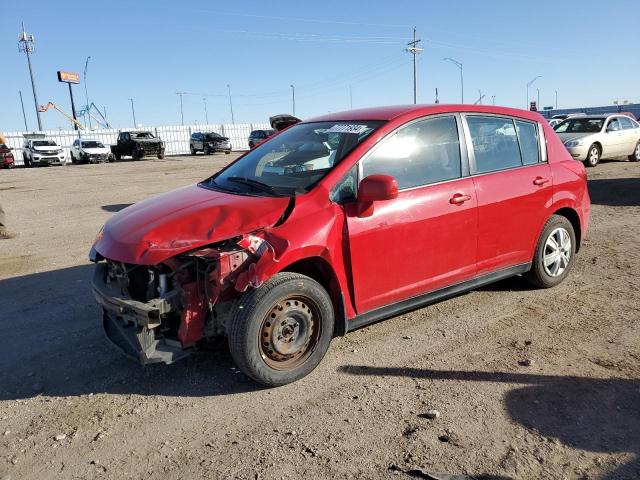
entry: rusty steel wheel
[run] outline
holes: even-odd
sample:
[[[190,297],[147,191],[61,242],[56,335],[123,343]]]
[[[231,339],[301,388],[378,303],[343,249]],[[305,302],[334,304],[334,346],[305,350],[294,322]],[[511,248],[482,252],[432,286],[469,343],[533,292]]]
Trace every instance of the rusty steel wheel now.
[[[258,288],[249,290],[236,302],[228,328],[228,338],[230,351],[235,362],[242,371],[250,377],[266,386],[276,386],[290,383],[303,377],[312,371],[320,362],[327,350],[333,335],[334,315],[331,299],[325,289],[313,279],[297,273],[283,272],[275,275]]]
[[[275,304],[269,313],[264,319],[261,327],[260,346],[263,360],[272,368],[279,370],[288,370],[294,368],[308,358],[317,344],[320,335],[321,325],[313,320],[318,317],[317,309],[309,299],[298,297],[286,297]]]

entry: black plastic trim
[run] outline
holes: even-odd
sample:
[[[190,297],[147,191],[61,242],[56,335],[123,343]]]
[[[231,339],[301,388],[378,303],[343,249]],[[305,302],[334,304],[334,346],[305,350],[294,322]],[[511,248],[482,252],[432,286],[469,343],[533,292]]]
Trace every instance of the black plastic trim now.
[[[376,322],[446,299],[479,287],[488,284],[520,274],[525,273],[531,269],[531,263],[525,263],[472,278],[472,279],[421,295],[388,305],[356,316],[349,320],[347,326],[347,331],[350,332],[357,329]]]

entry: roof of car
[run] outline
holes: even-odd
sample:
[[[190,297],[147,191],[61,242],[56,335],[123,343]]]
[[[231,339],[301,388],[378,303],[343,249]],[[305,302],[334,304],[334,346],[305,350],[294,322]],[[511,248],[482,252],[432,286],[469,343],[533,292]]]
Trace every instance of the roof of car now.
[[[432,104],[430,105],[403,105],[385,106],[331,113],[321,116],[305,120],[305,122],[326,121],[365,120],[380,120],[389,121],[401,117],[418,117],[442,113],[460,112],[477,113],[485,113],[514,116],[539,121],[543,117],[537,112],[533,112],[525,110],[495,106],[456,104]]]

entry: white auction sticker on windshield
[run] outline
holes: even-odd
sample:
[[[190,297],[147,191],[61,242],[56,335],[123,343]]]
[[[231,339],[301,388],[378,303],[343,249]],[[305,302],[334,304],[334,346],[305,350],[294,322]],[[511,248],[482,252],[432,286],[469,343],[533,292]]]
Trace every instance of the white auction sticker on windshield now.
[[[364,132],[370,128],[366,125],[348,124],[337,124],[326,130],[326,133],[343,133],[360,134]]]

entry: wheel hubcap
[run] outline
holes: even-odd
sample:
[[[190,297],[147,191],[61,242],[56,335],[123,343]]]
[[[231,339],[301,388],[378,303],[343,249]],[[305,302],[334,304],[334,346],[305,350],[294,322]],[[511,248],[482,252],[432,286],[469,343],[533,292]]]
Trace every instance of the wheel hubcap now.
[[[636,160],[640,160],[640,145],[639,143],[636,147],[635,152],[635,156]]]
[[[547,239],[544,249],[543,263],[545,272],[552,277],[560,276],[568,267],[571,259],[572,249],[571,237],[566,229],[560,227],[553,230]]]
[[[595,163],[598,161],[599,155],[598,149],[594,147],[591,151],[590,154],[590,159],[591,163]]]
[[[282,370],[288,370],[296,367],[305,361],[314,350],[318,340],[320,331],[317,311],[310,301],[297,297],[289,297],[283,299],[275,304],[263,321],[260,332],[260,341],[261,355],[266,364],[275,369]]]

